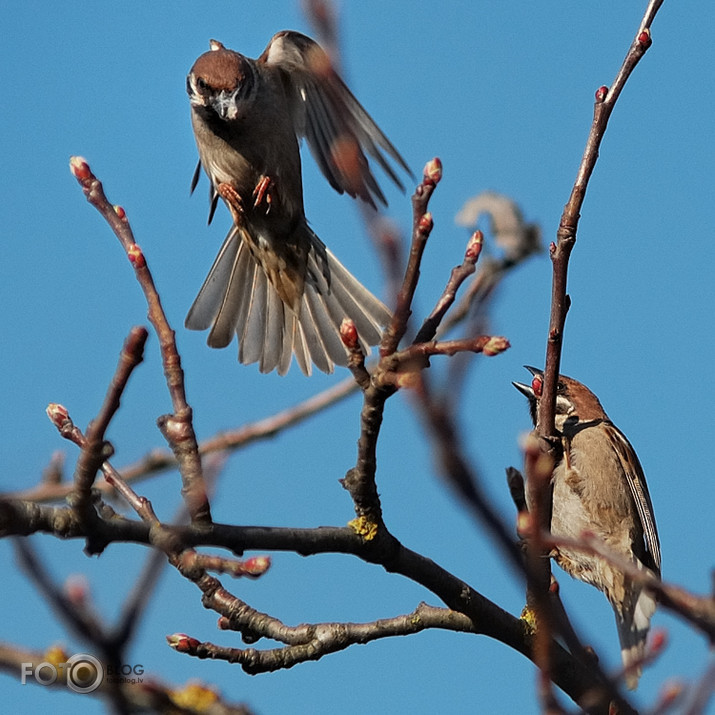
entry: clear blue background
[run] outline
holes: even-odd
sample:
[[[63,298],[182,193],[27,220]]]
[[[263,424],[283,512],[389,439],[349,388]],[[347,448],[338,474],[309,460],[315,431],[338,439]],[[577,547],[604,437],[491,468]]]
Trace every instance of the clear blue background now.
[[[229,224],[224,208],[207,229],[206,183],[191,200],[187,192],[196,157],[184,85],[186,71],[213,38],[254,57],[281,28],[311,32],[296,0],[256,3],[77,3],[23,2],[4,7],[0,58],[4,71],[1,116],[2,173],[0,290],[4,307],[0,387],[4,412],[1,490],[15,490],[36,484],[54,449],[65,450],[70,474],[77,450],[62,441],[43,413],[48,401],[63,402],[82,427],[96,414],[129,327],[145,322],[146,305],[116,239],[83,197],[67,166],[71,154],[86,156],[112,201],[125,207],[175,328],[200,438],[273,413],[345,377],[304,377],[294,367],[285,379],[237,365],[235,349],[209,351],[203,334],[184,331],[182,322]],[[616,106],[584,207],[568,285],[574,303],[568,318],[562,370],[588,383],[638,450],[648,478],[661,536],[665,578],[699,593],[710,591],[713,560],[712,407],[715,402],[712,373],[715,254],[713,247],[713,46],[705,32],[715,18],[710,0],[666,2],[653,27],[653,44]],[[343,59],[351,87],[417,172],[436,154],[446,169],[431,206],[435,219],[416,302],[418,318],[429,310],[463,251],[468,234],[452,220],[466,198],[488,188],[512,195],[552,241],[584,147],[596,88],[612,81],[638,25],[646,2],[391,2],[365,0],[341,5]],[[533,667],[523,657],[486,638],[437,631],[372,643],[279,673],[248,677],[236,666],[195,660],[168,649],[163,636],[179,630],[203,640],[240,645],[234,634],[216,632],[216,615],[202,609],[196,588],[167,568],[131,653],[131,661],[172,684],[197,676],[262,713],[535,712]],[[354,462],[359,400],[355,397],[298,429],[240,452],[230,459],[213,502],[214,519],[230,523],[305,526],[346,523],[353,515],[350,499],[337,481]],[[438,562],[516,615],[523,605],[523,586],[435,474],[424,434],[404,395],[390,400],[379,450],[379,486],[388,525],[404,543]],[[502,471],[521,462],[517,438],[529,427],[524,400],[509,383],[526,377],[521,364],[543,364],[550,292],[550,263],[545,254],[517,270],[499,291],[492,316],[492,332],[508,336],[514,347],[501,357],[481,361],[466,383],[461,404],[471,454],[482,469],[485,487],[507,520],[514,518]],[[367,620],[409,612],[422,600],[439,602],[418,586],[349,557],[277,554],[271,572],[258,582],[223,582],[253,606],[292,624],[319,620]],[[57,580],[85,573],[98,609],[112,622],[146,557],[145,549],[114,544],[99,558],[86,559],[80,542],[33,537]],[[381,269],[350,200],[334,194],[308,157],[305,163],[306,212],[316,232],[378,294],[382,289]],[[118,467],[163,444],[154,419],[170,409],[154,335],[109,433]],[[61,641],[71,653],[86,648],[60,627],[32,586],[16,571],[10,543],[1,543],[4,568],[2,640],[40,649]],[[671,635],[667,651],[643,677],[636,702],[652,704],[666,678],[697,679],[708,658],[704,640],[661,609],[653,622]],[[575,621],[612,669],[620,662],[612,613],[602,595],[561,575],[562,588]],[[77,712],[78,698],[19,684],[17,677],[1,675],[0,698],[8,710]],[[169,519],[179,504],[179,479],[168,472],[141,486],[162,519]],[[406,232],[410,222],[409,199],[387,185],[392,219]],[[80,704],[85,712],[101,712],[100,702],[86,696]]]

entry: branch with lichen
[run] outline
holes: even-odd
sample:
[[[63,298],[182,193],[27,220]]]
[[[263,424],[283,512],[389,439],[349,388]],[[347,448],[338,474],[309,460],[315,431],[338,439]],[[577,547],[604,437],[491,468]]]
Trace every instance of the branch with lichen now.
[[[200,658],[220,659],[232,663],[238,663],[249,674],[273,671],[292,667],[298,663],[319,659],[328,654],[344,650],[355,644],[363,644],[383,638],[411,635],[427,629],[440,629],[461,632],[474,632],[474,625],[470,618],[458,612],[421,603],[412,613],[365,623],[328,623],[306,624],[295,627],[288,627],[261,614],[255,614],[255,618],[265,632],[265,636],[286,644],[284,647],[263,650],[231,648],[199,641],[184,634],[174,634],[166,638],[170,646],[181,652]],[[219,626],[241,630],[241,626],[237,627],[229,623],[223,626]]]

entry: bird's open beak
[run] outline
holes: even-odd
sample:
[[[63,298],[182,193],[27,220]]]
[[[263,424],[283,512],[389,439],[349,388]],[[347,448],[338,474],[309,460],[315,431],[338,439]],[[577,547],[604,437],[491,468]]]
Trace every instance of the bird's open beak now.
[[[532,400],[536,399],[534,392],[531,386],[523,383],[516,382],[512,382],[512,385],[529,399]]]
[[[519,390],[523,394],[530,400],[535,400],[536,396],[533,388],[531,384],[528,385],[523,383],[516,382],[512,382],[515,388]],[[531,366],[525,365],[524,367],[534,376],[543,376],[543,370]]]

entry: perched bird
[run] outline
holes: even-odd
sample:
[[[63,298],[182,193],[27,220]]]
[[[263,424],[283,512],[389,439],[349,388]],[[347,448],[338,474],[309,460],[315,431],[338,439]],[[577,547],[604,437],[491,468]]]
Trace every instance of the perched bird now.
[[[212,40],[208,51],[197,59],[186,78],[193,128],[200,159],[192,184],[192,192],[198,182],[201,166],[211,182],[211,220],[220,194],[231,211],[234,223],[186,319],[186,328],[201,330],[211,327],[207,343],[212,347],[226,347],[237,333],[240,363],[258,362],[261,372],[287,372],[293,353],[303,373],[310,375],[313,364],[326,373],[347,362],[347,352],[340,339],[339,326],[345,317],[353,320],[363,347],[376,344],[391,316],[387,308],[353,277],[309,227],[304,211],[299,140],[305,137],[318,165],[334,189],[372,204],[386,201],[368,165],[367,153],[401,189],[402,185],[388,157],[409,174],[408,165],[335,72],[326,53],[313,40],[297,32],[283,31],[274,36],[259,59],[250,59]]]
[[[596,396],[583,384],[569,377],[559,376],[556,398],[556,427],[562,438],[563,456],[552,473],[553,501],[551,531],[554,536],[579,540],[584,530],[594,533],[612,553],[642,569],[648,569],[660,577],[661,561],[660,545],[651,501],[642,468],[634,449],[624,435],[609,419]],[[644,655],[646,639],[656,602],[652,594],[627,576],[614,565],[596,555],[566,548],[556,548],[552,554],[559,566],[572,576],[594,586],[604,593],[614,609],[628,688],[636,689],[641,672],[638,663]],[[538,427],[538,405],[542,392],[543,372],[527,365],[534,378],[530,385],[514,382],[514,386],[528,398],[533,422]]]

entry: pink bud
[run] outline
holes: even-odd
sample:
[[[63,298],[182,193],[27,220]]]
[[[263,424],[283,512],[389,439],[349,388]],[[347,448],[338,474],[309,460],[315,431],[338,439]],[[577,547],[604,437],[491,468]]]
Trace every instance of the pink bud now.
[[[52,422],[57,428],[61,428],[69,419],[69,415],[67,410],[63,405],[55,403],[50,403],[46,409],[46,414]]]
[[[640,45],[647,49],[651,46],[652,40],[650,30],[647,28],[641,32],[638,37],[638,41]]]
[[[271,560],[269,556],[260,556],[258,557],[252,557],[243,561],[243,566],[247,575],[254,576],[259,576],[265,573],[270,568]]]
[[[424,233],[430,233],[433,227],[433,220],[431,212],[426,212],[420,217],[419,222],[419,227],[420,231]]]
[[[77,156],[70,157],[70,169],[72,173],[78,180],[83,181],[88,179],[92,176],[91,171],[87,162],[83,157]]]
[[[481,252],[484,238],[481,230],[477,230],[470,238],[465,253],[465,261],[475,264]]]
[[[348,349],[354,349],[358,347],[358,333],[354,322],[348,318],[344,318],[340,327],[340,336],[343,343]]]
[[[510,343],[506,338],[498,336],[492,336],[487,342],[482,349],[482,354],[489,356],[495,356],[506,350],[510,347]]]
[[[437,156],[425,164],[423,172],[424,179],[434,184],[438,184],[442,177],[442,165],[441,161]]]
[[[181,633],[176,633],[165,637],[170,647],[180,652],[190,652],[195,651],[200,644],[200,641],[185,634]]]
[[[128,257],[130,261],[136,268],[140,268],[145,266],[146,264],[145,258],[141,249],[137,244],[132,244],[127,250]]]
[[[606,99],[609,89],[607,86],[603,85],[603,86],[599,87],[595,94],[595,98],[597,103],[602,103]]]
[[[126,217],[126,213],[123,207],[119,205],[114,205],[113,207],[116,214],[120,219],[124,220]]]

